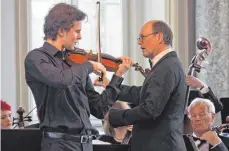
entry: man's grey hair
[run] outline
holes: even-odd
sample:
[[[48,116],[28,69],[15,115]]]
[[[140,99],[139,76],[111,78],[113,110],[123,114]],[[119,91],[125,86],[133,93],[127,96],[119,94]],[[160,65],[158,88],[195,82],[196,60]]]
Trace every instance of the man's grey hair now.
[[[172,46],[173,42],[173,33],[169,25],[166,23],[162,21],[158,21],[154,23],[153,26],[153,31],[157,33],[160,33],[160,31],[163,35],[163,40],[166,45],[171,46]]]
[[[195,107],[196,105],[203,104],[207,106],[209,113],[215,113],[215,106],[214,105],[210,100],[201,98],[197,98],[195,99],[191,102],[191,103],[188,108],[188,113],[190,113],[191,109]]]

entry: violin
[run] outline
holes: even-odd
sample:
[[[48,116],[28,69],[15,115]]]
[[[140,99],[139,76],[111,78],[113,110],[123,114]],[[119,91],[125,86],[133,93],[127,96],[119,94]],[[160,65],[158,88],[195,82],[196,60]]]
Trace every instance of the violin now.
[[[78,48],[76,48],[72,51],[68,50],[66,50],[66,54],[65,59],[69,60],[67,61],[72,61],[76,63],[82,63],[88,61],[88,60],[93,61],[98,61],[98,54],[93,54],[92,50],[91,49],[88,53],[86,50]],[[107,71],[112,72],[116,72],[119,66],[122,62],[122,61],[110,55],[105,53],[101,53],[100,55],[101,59],[101,63],[103,64]],[[147,76],[150,71],[150,69],[145,69],[145,70],[137,63],[135,63],[131,66],[134,67],[136,71],[140,71],[141,74],[145,77]]]
[[[18,117],[16,118],[13,117],[13,125],[16,125],[12,128],[14,129],[18,126],[19,129],[23,129],[25,125],[24,122],[26,121],[30,122],[32,121],[32,117],[28,115],[36,108],[36,107],[31,110],[26,116],[23,116],[23,115],[25,112],[25,110],[20,106],[17,110]]]

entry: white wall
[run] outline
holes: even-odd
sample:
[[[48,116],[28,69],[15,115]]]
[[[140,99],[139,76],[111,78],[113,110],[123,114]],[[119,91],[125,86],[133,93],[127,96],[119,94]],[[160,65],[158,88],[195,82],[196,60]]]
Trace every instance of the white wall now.
[[[146,22],[150,20],[161,20],[165,21],[165,12],[166,14],[165,7],[165,0],[145,0],[141,1],[143,2],[142,8],[145,8],[141,10],[143,10],[143,22]]]
[[[139,63],[143,68],[149,68],[149,64],[148,59],[147,59],[142,56],[142,52],[139,45],[137,45],[137,39],[141,30],[141,28],[143,24],[150,20],[165,20],[165,0],[126,0],[128,1],[123,1],[125,7],[123,9],[123,20],[124,24],[123,31],[123,45],[124,55],[130,56],[133,60],[135,63]],[[124,82],[128,84],[137,85],[142,85],[144,78],[139,72],[134,71],[134,69],[129,70],[126,74],[125,72],[126,77]]]
[[[15,0],[1,0],[1,98],[8,102],[12,107],[12,110],[15,111],[17,102],[16,95],[16,50],[15,52],[16,43],[15,24],[16,26],[15,19]],[[13,112],[13,117],[15,114],[15,112]]]

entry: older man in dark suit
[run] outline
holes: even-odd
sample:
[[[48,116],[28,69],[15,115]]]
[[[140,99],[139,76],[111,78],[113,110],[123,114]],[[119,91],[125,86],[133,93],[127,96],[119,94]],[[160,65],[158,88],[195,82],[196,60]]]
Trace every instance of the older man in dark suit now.
[[[201,98],[196,98],[196,99],[192,101],[188,108],[188,115],[191,121],[192,129],[193,127],[193,133],[190,135],[193,137],[187,137],[191,140],[189,141],[194,141],[196,147],[201,151],[228,151],[228,150],[225,145],[220,138],[216,133],[216,132],[211,130],[213,122],[214,122],[215,118],[215,108],[213,104],[210,100]]]
[[[173,39],[173,35],[169,26],[165,23],[161,21],[153,21],[148,22],[143,26],[138,39],[138,43],[141,47],[143,56],[152,60],[152,70],[146,78],[142,86],[132,86],[122,85],[121,89],[121,93],[118,98],[120,100],[127,101],[134,104],[136,107],[126,110],[111,109],[109,112],[109,121],[112,126],[117,127],[127,125],[133,125],[131,148],[132,151],[185,151],[186,149],[182,135],[183,133],[183,122],[185,106],[185,91],[186,93],[185,74],[175,51],[171,48]]]
[[[217,113],[223,109],[223,106],[220,100],[215,96],[210,87],[207,86],[204,82],[197,78],[193,76],[188,75],[186,78],[186,84],[192,88],[190,92],[189,99],[188,105],[189,104],[196,98],[203,98],[208,99],[214,104],[216,112]],[[190,121],[187,117],[188,116],[185,116],[184,127],[184,134],[189,134],[193,132],[192,129]]]

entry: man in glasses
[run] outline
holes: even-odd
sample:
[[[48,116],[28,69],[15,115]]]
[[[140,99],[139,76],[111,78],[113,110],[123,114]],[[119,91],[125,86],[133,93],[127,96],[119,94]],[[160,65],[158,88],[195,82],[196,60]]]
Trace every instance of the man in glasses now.
[[[134,151],[185,151],[186,149],[182,135],[183,133],[183,124],[185,105],[185,95],[186,89],[185,78],[185,74],[176,53],[172,48],[173,34],[169,26],[165,22],[152,20],[146,23],[142,28],[138,39],[138,43],[141,48],[143,56],[151,60],[152,62],[152,70],[146,78],[142,86],[133,86],[121,85],[121,93],[118,98],[119,100],[126,101],[134,104],[134,108],[125,110],[113,109],[109,110],[109,121],[112,126],[115,127],[130,125],[134,125],[132,133],[131,150]],[[102,84],[95,80],[95,85],[101,85],[106,86],[104,83]]]
[[[192,136],[195,144],[197,148],[201,151],[228,151],[226,147],[216,133],[217,132],[210,130],[212,129],[212,125],[215,119],[216,114],[215,113],[215,107],[211,101],[207,99],[197,98],[196,99],[192,101],[188,108],[188,115],[191,121],[192,129],[193,127],[193,132]]]

